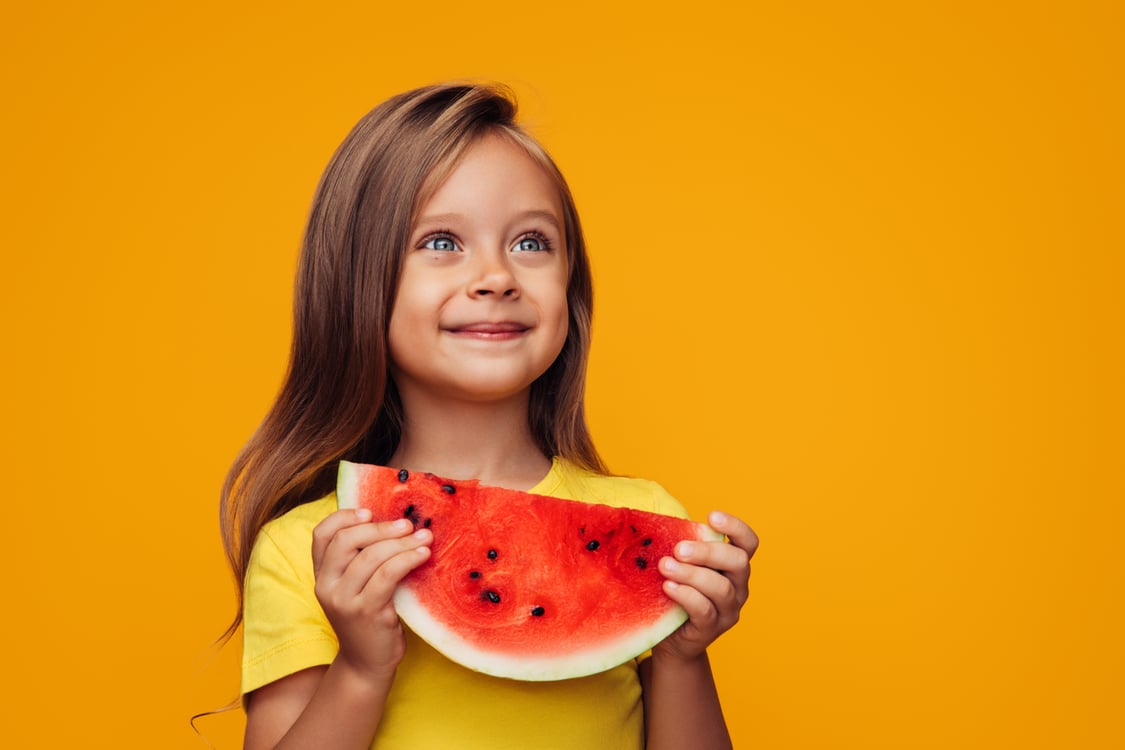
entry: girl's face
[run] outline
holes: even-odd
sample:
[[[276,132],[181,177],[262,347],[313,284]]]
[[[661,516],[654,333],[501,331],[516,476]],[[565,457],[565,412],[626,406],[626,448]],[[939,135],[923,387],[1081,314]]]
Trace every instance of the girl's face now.
[[[565,342],[568,327],[566,238],[560,193],[548,174],[524,150],[501,135],[489,134],[468,148],[454,170],[421,208],[404,259],[388,334],[393,376],[404,401],[424,395],[473,401],[500,400],[523,392],[552,364]]]

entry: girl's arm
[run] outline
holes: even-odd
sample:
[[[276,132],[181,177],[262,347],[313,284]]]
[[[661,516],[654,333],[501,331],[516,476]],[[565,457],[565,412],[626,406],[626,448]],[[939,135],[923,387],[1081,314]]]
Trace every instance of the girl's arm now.
[[[370,682],[334,664],[330,666],[314,667],[288,676],[260,688],[250,695],[247,704],[247,721],[244,745],[245,750],[263,748],[368,748],[377,728],[391,681],[389,677],[383,685]]]
[[[744,522],[726,514],[715,512],[708,518],[712,528],[727,535],[731,542],[680,542],[675,549],[675,557],[661,559],[660,568],[666,579],[664,586],[667,594],[688,612],[689,619],[681,628],[655,647],[651,658],[641,663],[640,671],[644,700],[647,750],[672,750],[688,747],[700,750],[725,750],[731,748],[731,742],[723,716],[706,652],[708,645],[738,621],[741,608],[748,598],[749,562],[758,545],[758,538]]]
[[[655,653],[652,657],[641,662],[639,669],[643,688],[647,749],[672,748],[727,749],[732,747],[719,701],[706,653],[691,661],[660,661]]]
[[[248,698],[244,749],[253,750],[272,748],[368,749],[379,723],[396,669],[405,652],[405,636],[390,598],[396,585],[409,572],[429,558],[430,531],[422,529],[410,534],[413,524],[404,520],[388,523],[371,523],[369,510],[340,510],[327,518],[314,530],[312,552],[316,582],[316,595],[338,638],[340,649],[332,665],[303,670],[255,690]]]

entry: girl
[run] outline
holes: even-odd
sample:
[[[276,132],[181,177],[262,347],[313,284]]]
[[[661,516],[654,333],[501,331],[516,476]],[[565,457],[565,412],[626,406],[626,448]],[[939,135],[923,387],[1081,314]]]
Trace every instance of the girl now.
[[[642,659],[590,677],[549,683],[524,683],[481,675],[450,663],[400,624],[390,599],[397,582],[428,559],[432,534],[403,522],[374,523],[366,511],[337,510],[333,490],[338,459],[377,463],[568,498],[684,515],[684,509],[654,482],[608,476],[584,425],[583,394],[592,301],[590,271],[575,205],[563,177],[545,151],[514,123],[515,103],[505,91],[480,86],[442,85],[411,91],[384,102],[360,121],[334,155],[316,192],[300,259],[290,367],[275,405],[231,469],[222,497],[224,544],[239,582],[244,644],[242,689],[247,715],[246,748],[663,748],[722,748],[730,745],[706,654],[707,645],[736,622],[748,592],[749,560],[758,542],[749,527],[730,515],[713,512],[708,521],[729,543],[682,543],[660,563],[667,595],[685,608],[690,620]]]

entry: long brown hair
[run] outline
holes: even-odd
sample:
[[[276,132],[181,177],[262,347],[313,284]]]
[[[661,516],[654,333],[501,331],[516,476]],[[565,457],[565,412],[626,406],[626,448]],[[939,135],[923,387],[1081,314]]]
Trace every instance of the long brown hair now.
[[[545,456],[561,456],[593,471],[606,472],[586,427],[583,401],[592,307],[592,284],[585,244],[575,205],[566,181],[546,151],[515,123],[516,103],[510,92],[498,86],[444,84],[407,91],[380,104],[359,121],[334,154],[317,187],[302,247],[295,287],[293,336],[288,371],[272,408],[232,465],[222,489],[220,516],[224,547],[239,586],[239,611],[227,634],[233,633],[241,619],[242,584],[254,540],[264,524],[298,505],[323,497],[333,489],[339,459],[376,463],[389,461],[401,437],[402,406],[389,372],[387,331],[404,254],[417,210],[448,175],[467,146],[486,133],[500,133],[524,148],[555,180],[562,200],[567,245],[569,329],[561,354],[531,388],[528,419],[534,437]]]

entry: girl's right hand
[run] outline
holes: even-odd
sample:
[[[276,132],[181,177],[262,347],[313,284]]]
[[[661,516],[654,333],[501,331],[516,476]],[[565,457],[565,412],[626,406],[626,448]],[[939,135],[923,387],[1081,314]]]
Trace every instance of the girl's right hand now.
[[[368,678],[389,679],[405,653],[405,640],[403,630],[391,598],[396,586],[409,572],[429,559],[432,534],[426,529],[413,530],[413,524],[405,518],[390,522],[371,522],[370,510],[365,509],[335,511],[318,525],[313,532],[312,554],[315,578],[315,594],[338,638],[340,648],[337,661],[342,660],[358,674]]]

